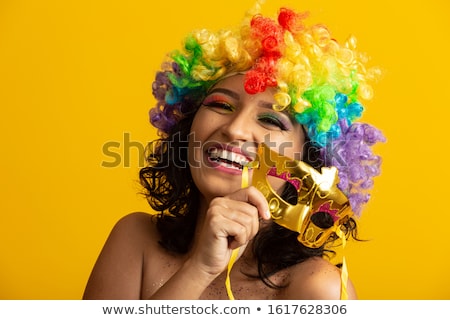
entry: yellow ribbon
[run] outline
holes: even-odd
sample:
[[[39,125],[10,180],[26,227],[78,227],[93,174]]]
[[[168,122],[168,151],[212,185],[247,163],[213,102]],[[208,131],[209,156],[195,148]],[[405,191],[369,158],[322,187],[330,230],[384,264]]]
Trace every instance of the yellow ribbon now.
[[[347,289],[348,277],[347,263],[346,262],[345,256],[343,256],[343,259],[341,273],[341,292],[340,299],[343,300],[348,300],[348,293]],[[345,235],[339,227],[336,234],[341,238],[342,242],[342,250],[344,251],[346,244],[346,237]]]
[[[243,189],[248,187],[249,183],[249,177],[248,170],[249,170],[248,166],[244,166],[242,172],[241,188]]]
[[[230,276],[231,270],[238,256],[240,248],[235,248],[232,252],[228,265],[227,270],[227,275],[225,283],[227,294],[230,300],[235,300],[231,288]],[[249,180],[248,175],[248,167],[244,165],[242,172],[241,188],[247,188],[249,183],[248,180]]]
[[[233,250],[229,261],[227,271],[227,275],[225,283],[226,288],[229,299],[230,300],[235,300],[231,288],[230,278],[230,274],[232,267],[234,264],[238,256],[239,250],[239,248]]]

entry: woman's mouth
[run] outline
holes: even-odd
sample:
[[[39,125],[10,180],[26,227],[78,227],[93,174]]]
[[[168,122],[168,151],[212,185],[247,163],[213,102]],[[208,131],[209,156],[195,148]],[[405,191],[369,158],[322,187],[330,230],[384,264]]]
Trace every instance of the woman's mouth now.
[[[230,169],[242,171],[243,167],[248,164],[252,160],[250,160],[245,156],[239,153],[230,150],[214,147],[208,148],[208,157],[211,162],[219,166]]]

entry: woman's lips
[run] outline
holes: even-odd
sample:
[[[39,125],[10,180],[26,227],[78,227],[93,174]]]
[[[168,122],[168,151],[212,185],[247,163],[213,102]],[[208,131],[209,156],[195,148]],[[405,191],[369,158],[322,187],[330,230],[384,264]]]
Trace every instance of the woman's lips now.
[[[207,153],[207,157],[208,161],[213,167],[225,172],[235,174],[241,174],[243,167],[253,160],[243,154],[240,148],[236,147],[217,145],[215,145],[208,148]]]

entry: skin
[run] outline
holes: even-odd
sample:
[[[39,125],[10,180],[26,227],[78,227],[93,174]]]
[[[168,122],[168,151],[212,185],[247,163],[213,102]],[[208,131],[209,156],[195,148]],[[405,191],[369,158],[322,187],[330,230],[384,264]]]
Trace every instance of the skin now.
[[[230,275],[231,285],[235,299],[339,299],[341,287],[339,269],[322,258],[311,258],[304,262],[280,271],[270,278],[275,284],[286,286],[279,290],[269,288],[259,280],[245,275],[257,273],[256,262],[248,246],[259,229],[271,222],[268,213],[268,205],[263,195],[254,187],[241,188],[241,172],[222,163],[213,161],[210,151],[225,147],[249,161],[253,159],[258,143],[270,141],[276,151],[289,157],[299,159],[305,138],[302,128],[285,113],[272,110],[274,92],[270,90],[254,95],[247,94],[243,88],[243,75],[238,74],[224,79],[213,87],[194,118],[189,143],[189,160],[192,177],[201,194],[199,216],[192,249],[186,254],[169,253],[158,244],[159,237],[153,217],[144,213],[133,213],[121,219],[113,229],[100,254],[87,284],[83,299],[228,299],[225,287],[226,269],[233,249],[239,248],[240,257],[234,265]],[[350,280],[347,286],[350,300],[357,298],[354,288]]]

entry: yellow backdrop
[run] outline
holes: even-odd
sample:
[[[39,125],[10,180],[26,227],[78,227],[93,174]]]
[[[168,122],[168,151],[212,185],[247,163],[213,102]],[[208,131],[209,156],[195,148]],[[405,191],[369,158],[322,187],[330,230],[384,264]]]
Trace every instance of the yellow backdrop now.
[[[156,137],[148,122],[147,112],[154,102],[151,93],[152,78],[164,54],[179,45],[182,38],[188,31],[200,27],[218,28],[239,23],[243,12],[253,4],[253,0],[232,0],[114,1],[2,0],[0,4],[0,127],[1,131],[0,272],[0,299],[79,299],[96,258],[111,228],[118,219],[130,212],[149,209],[141,196],[137,179],[140,145]],[[448,38],[450,10],[448,0],[408,1],[315,0],[289,1],[268,0],[263,11],[271,13],[276,6],[295,4],[295,8],[312,12],[309,22],[327,22],[336,38],[342,41],[352,32],[358,39],[359,48],[371,55],[371,62],[384,68],[384,77],[376,88],[374,100],[368,104],[364,119],[381,127],[389,142],[376,148],[384,156],[383,173],[376,181],[373,199],[361,219],[361,236],[371,241],[349,245],[347,252],[349,272],[362,299],[450,299],[450,269],[448,228],[450,215],[445,206],[448,200],[445,191],[450,177],[446,162],[450,111],[448,99],[450,75]]]

